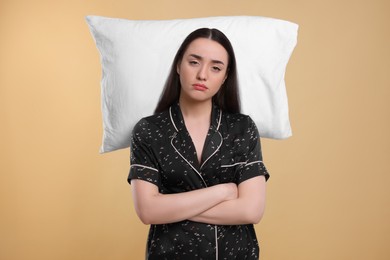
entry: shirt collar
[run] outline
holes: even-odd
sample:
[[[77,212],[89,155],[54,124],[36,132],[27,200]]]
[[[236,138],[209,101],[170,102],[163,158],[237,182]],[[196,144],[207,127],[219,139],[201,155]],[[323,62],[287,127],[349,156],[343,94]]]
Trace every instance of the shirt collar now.
[[[182,112],[180,108],[179,102],[175,102],[170,108],[170,114],[171,120],[177,132],[181,131],[186,130],[184,119]],[[213,103],[212,108],[210,126],[210,130],[218,131],[221,123],[222,111],[218,106]]]

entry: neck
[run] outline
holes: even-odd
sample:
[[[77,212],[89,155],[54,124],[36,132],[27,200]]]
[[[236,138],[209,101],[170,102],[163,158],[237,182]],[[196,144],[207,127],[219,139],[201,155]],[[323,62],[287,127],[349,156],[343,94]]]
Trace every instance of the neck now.
[[[197,119],[203,118],[207,118],[209,119],[211,114],[212,108],[212,102],[213,101],[209,100],[202,102],[193,102],[180,98],[179,100],[180,108],[182,112],[184,118],[199,118]]]

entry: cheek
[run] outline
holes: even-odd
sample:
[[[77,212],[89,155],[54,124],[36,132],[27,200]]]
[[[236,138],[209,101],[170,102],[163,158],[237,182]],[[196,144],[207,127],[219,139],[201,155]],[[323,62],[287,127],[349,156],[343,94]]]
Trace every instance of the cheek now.
[[[213,93],[211,94],[215,95],[217,92],[218,94],[218,92],[221,88],[222,87],[220,82],[218,82],[218,85],[217,83],[213,89]]]
[[[179,77],[181,81],[184,80],[188,79],[191,73],[191,71],[186,66],[180,65],[182,66],[178,67],[178,71]]]
[[[188,79],[188,75],[184,72],[186,71],[181,70],[181,73],[179,75],[179,79],[182,84],[186,82]]]
[[[216,81],[216,86],[217,84],[219,89],[223,84],[226,78],[224,75],[223,77],[219,77]]]

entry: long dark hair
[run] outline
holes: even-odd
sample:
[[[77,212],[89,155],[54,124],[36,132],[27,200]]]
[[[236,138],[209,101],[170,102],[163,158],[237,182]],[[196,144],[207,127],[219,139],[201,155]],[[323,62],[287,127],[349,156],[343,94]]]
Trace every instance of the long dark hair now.
[[[240,113],[240,104],[237,75],[236,62],[233,48],[229,40],[222,32],[217,29],[201,28],[189,34],[183,42],[177,52],[175,57],[169,74],[159,101],[155,110],[155,114],[163,111],[169,108],[171,105],[179,100],[181,87],[180,82],[180,77],[177,72],[177,66],[181,61],[186,50],[190,44],[190,43],[199,38],[206,38],[217,42],[223,46],[227,52],[229,60],[228,59],[227,77],[224,83],[218,92],[213,96],[212,100],[218,107],[224,111],[232,113]]]

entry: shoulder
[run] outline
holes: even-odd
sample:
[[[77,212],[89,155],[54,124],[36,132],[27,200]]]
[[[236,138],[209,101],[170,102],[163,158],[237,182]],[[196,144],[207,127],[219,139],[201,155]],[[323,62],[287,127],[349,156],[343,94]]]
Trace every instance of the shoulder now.
[[[225,120],[225,125],[230,129],[236,129],[237,131],[244,132],[252,131],[257,132],[257,127],[255,123],[249,115],[238,113],[228,113],[224,112],[223,114],[224,122]]]
[[[165,131],[169,128],[170,128],[171,123],[169,115],[170,114],[166,111],[159,113],[140,119],[135,125],[132,132],[133,137],[138,137],[143,139],[158,135],[160,132]]]

